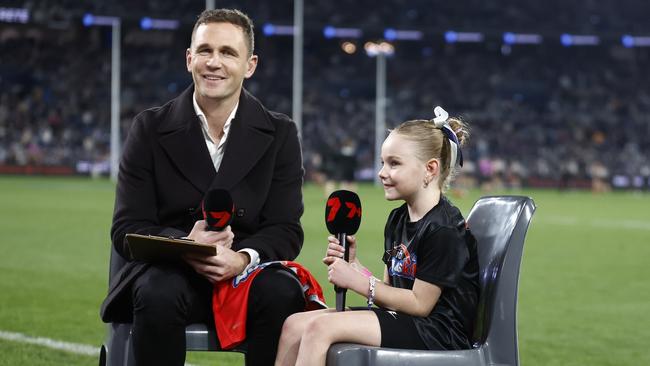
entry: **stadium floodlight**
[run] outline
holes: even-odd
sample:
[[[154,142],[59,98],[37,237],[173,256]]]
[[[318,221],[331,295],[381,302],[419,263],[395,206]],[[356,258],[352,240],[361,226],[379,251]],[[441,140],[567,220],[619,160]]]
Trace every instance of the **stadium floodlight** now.
[[[179,21],[172,19],[158,19],[146,17],[143,17],[140,22],[141,29],[146,30],[156,29],[159,30],[175,30],[179,28]]]
[[[30,13],[28,9],[24,8],[10,8],[0,7],[0,22],[15,23],[28,23],[30,17]]]
[[[394,54],[394,46],[387,42],[376,43],[374,42],[367,42],[364,44],[364,48],[368,56],[375,57],[379,55],[390,56]]]
[[[624,47],[628,48],[635,47],[650,47],[650,37],[646,36],[636,36],[626,35],[628,34],[621,36],[621,43],[622,43]]]
[[[295,32],[295,27],[290,25],[279,25],[267,23],[262,27],[264,35],[269,36],[293,36]]]
[[[594,46],[600,44],[600,38],[595,35],[576,35],[564,33],[560,37],[560,41],[562,45],[566,47],[575,46]]]
[[[445,41],[448,43],[476,43],[483,42],[485,38],[484,34],[479,32],[458,32],[452,30],[445,32]]]
[[[354,43],[350,42],[345,42],[341,45],[341,49],[346,53],[349,54],[353,54],[356,52],[357,48],[357,47]]]
[[[387,28],[384,32],[384,38],[389,41],[400,40],[420,40],[423,38],[423,34],[421,31],[413,30],[398,30],[391,28]]]
[[[358,28],[339,28],[331,26],[326,26],[323,30],[324,37],[329,39],[334,38],[361,38],[363,34],[362,30]]]
[[[542,44],[543,37],[539,34],[531,34],[519,33],[507,32],[503,34],[503,42],[508,45],[521,44]]]
[[[86,12],[82,19],[83,25],[87,27],[94,26],[112,26],[116,23],[120,23],[120,19],[118,17],[94,15]]]

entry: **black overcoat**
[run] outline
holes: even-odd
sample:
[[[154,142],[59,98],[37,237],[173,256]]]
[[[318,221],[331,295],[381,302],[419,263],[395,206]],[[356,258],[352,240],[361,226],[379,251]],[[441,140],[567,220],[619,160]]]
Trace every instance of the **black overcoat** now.
[[[303,240],[303,231],[300,224],[303,207],[301,191],[304,173],[297,129],[289,117],[268,110],[246,90],[242,90],[236,115],[232,122],[226,144],[224,156],[218,174],[209,155],[199,120],[194,110],[192,98],[194,89],[192,85],[180,95],[162,106],[143,111],[134,119],[122,153],[111,232],[112,242],[117,252],[128,260],[129,254],[124,239],[127,233],[149,234],[167,236],[183,236],[189,233],[195,221],[200,218],[200,201],[210,188],[222,188],[229,190],[235,204],[235,216],[231,226],[234,233],[233,250],[252,248],[260,254],[260,260],[293,260],[299,253]],[[129,261],[111,278],[108,295],[100,309],[103,321],[131,321],[130,283],[148,266],[143,262]]]

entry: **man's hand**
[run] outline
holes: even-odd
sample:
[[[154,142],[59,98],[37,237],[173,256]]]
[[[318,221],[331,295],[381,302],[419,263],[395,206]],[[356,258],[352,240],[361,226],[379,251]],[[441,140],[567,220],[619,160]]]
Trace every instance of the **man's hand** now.
[[[219,246],[217,256],[204,256],[196,254],[187,254],[184,258],[187,263],[194,268],[195,271],[207,278],[210,282],[214,283],[220,281],[227,280],[241,273],[246,267],[250,261],[248,254],[241,252],[236,252],[228,248]]]
[[[232,245],[234,237],[230,226],[227,226],[223,231],[207,231],[207,224],[205,220],[200,220],[195,222],[194,226],[187,238],[191,239],[198,243],[205,244],[213,244],[221,247],[230,248]]]
[[[183,259],[198,273],[202,275],[213,283],[219,281],[230,279],[243,271],[250,261],[249,255],[245,253],[234,252],[230,249],[233,243],[234,235],[229,225],[223,231],[208,231],[206,220],[199,220],[195,224],[188,237],[196,242],[204,244],[208,244],[217,246],[217,256],[207,256],[196,254],[187,254]]]

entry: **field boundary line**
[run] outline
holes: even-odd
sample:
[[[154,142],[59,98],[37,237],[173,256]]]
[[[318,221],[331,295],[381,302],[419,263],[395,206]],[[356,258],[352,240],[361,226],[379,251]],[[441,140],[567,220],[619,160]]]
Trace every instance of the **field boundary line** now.
[[[0,330],[0,339],[5,340],[36,345],[46,347],[52,349],[59,350],[71,353],[89,356],[99,356],[99,346],[94,346],[57,340],[44,337],[36,337],[30,336],[20,333]],[[185,366],[196,366],[191,364],[185,363]]]
[[[72,353],[90,356],[99,356],[99,347],[82,344],[68,342],[42,337],[35,337],[26,335],[21,333],[11,332],[0,330],[0,339],[42,346],[53,349],[60,350]]]

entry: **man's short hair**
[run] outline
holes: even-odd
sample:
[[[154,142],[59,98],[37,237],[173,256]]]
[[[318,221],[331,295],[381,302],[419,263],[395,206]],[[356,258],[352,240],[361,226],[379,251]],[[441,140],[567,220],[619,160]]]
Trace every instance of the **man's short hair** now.
[[[248,51],[249,58],[253,54],[254,48],[254,28],[252,20],[244,13],[236,9],[213,9],[211,10],[204,10],[198,17],[193,29],[191,39],[193,40],[194,35],[198,27],[203,24],[216,23],[229,23],[238,26],[243,30]]]

